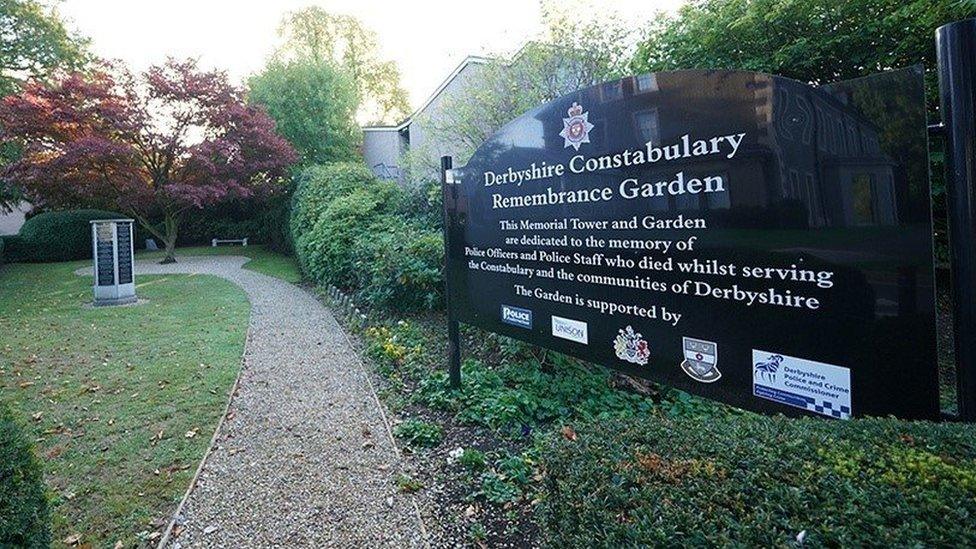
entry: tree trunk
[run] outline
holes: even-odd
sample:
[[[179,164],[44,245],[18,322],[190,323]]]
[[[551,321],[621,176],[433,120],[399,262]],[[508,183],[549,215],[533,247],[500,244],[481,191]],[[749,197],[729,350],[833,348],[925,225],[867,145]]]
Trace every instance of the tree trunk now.
[[[175,252],[175,238],[171,239],[166,238],[168,239],[164,239],[165,251],[165,255],[164,259],[159,264],[165,264],[176,263]]]
[[[162,228],[158,227],[151,223],[147,217],[134,210],[130,210],[130,214],[151,234],[164,243],[165,257],[159,264],[176,263],[175,252],[179,224],[181,219],[179,213],[165,213],[165,216]]]
[[[165,248],[165,257],[159,264],[168,264],[176,262],[175,253],[175,249],[177,238],[178,226],[179,222],[176,216],[171,214],[167,213],[164,220],[164,234],[162,238]]]

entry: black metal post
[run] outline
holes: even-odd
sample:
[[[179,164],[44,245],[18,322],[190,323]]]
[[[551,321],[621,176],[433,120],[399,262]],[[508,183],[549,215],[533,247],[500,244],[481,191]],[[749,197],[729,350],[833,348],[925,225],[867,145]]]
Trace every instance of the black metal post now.
[[[946,181],[954,308],[955,350],[959,411],[959,419],[970,422],[976,421],[976,18],[947,24],[937,29],[936,36],[940,97],[946,144]]]
[[[457,189],[456,185],[449,173],[453,165],[452,156],[441,156],[441,176],[443,207],[443,226],[445,257],[445,266],[444,270],[445,282],[445,302],[447,311],[448,327],[448,352],[450,383],[453,388],[459,388],[461,383],[459,324],[452,301],[452,286],[449,273],[449,255],[452,243],[452,234],[456,221],[456,211]]]

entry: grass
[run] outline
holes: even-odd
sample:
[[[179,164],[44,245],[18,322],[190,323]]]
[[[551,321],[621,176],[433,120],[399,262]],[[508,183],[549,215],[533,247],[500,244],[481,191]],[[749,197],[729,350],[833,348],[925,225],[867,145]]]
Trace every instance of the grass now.
[[[302,278],[298,265],[294,258],[268,250],[263,245],[250,245],[246,247],[240,246],[228,246],[212,247],[208,246],[177,248],[176,252],[177,262],[181,256],[233,255],[249,257],[250,261],[245,264],[244,268],[281,279],[294,284],[301,282]],[[163,259],[164,251],[138,251],[136,259]]]
[[[207,275],[139,276],[137,293],[149,303],[130,307],[93,309],[84,307],[91,299],[91,278],[72,274],[86,262],[49,264],[17,264],[0,266],[0,397],[33,426],[31,435],[45,467],[45,476],[51,495],[55,546],[64,545],[66,539],[80,534],[79,543],[108,548],[121,541],[127,547],[152,540],[170,515],[202,457],[240,366],[250,309],[244,292],[229,282]]]

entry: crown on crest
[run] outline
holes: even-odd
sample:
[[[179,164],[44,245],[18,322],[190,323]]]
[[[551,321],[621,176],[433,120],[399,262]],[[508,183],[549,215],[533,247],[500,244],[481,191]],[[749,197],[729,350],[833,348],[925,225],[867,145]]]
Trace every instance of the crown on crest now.
[[[578,103],[574,102],[567,112],[572,117],[579,116],[583,114],[583,109]]]

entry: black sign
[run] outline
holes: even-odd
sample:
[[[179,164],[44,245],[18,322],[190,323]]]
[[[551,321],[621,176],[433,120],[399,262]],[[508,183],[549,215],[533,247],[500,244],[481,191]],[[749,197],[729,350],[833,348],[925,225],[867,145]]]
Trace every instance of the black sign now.
[[[924,99],[920,67],[822,87],[754,72],[684,71],[631,77],[589,88],[543,105],[508,124],[479,148],[466,166],[453,172],[457,194],[445,203],[449,220],[448,283],[453,312],[461,321],[748,409],[839,417],[894,414],[912,418],[937,418],[938,411],[931,228]]]
[[[116,225],[118,253],[118,262],[119,284],[129,284],[133,282],[132,261],[132,224],[128,222],[118,222]]]
[[[115,284],[114,248],[112,225],[107,223],[96,224],[96,259],[97,285],[102,286],[111,286]]]

